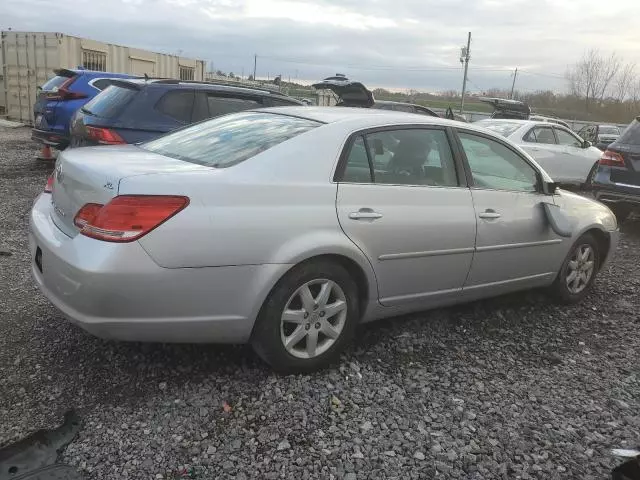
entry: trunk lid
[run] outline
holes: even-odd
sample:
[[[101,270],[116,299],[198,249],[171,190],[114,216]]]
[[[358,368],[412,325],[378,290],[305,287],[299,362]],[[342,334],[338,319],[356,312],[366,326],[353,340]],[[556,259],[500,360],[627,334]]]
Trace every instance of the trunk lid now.
[[[52,192],[52,220],[67,236],[74,237],[80,231],[74,224],[74,218],[79,209],[87,203],[105,204],[118,194],[119,182],[125,178],[140,175],[159,173],[175,173],[200,170],[211,171],[210,167],[189,163],[150,152],[133,145],[124,146],[105,146],[66,150],[60,153],[54,172],[54,178]]]
[[[351,81],[343,75],[337,74],[335,76],[326,78],[319,82],[312,85],[315,89],[327,89],[332,91],[337,95],[342,106],[371,107],[375,102],[372,92],[367,89],[362,83]]]

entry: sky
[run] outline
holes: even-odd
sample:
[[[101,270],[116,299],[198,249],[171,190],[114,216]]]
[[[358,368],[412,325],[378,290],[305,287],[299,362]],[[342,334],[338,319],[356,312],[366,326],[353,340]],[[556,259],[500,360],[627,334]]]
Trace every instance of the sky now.
[[[511,88],[514,68],[519,68],[515,88],[525,92],[546,89],[562,92],[566,89],[565,73],[589,48],[598,48],[603,53],[615,52],[627,61],[640,63],[639,34],[636,26],[640,5],[636,0],[446,0],[93,0],[1,0],[0,5],[0,29],[11,28],[16,31],[54,31],[103,41],[206,60],[214,69],[246,76],[253,72],[254,55],[257,55],[257,74],[259,78],[281,74],[284,79],[311,81],[339,73],[363,82],[370,88],[383,87],[395,90],[414,89],[425,91],[460,90],[463,75],[459,49],[466,43],[467,31],[472,33],[468,90],[479,93],[490,88]]]

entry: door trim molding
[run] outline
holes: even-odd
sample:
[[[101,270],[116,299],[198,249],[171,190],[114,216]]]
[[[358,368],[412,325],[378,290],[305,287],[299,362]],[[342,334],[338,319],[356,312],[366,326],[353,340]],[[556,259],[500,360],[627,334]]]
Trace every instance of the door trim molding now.
[[[465,248],[450,249],[440,250],[436,250],[417,252],[396,253],[390,254],[384,254],[379,256],[378,261],[392,260],[437,256],[452,255],[470,253],[474,253],[475,248],[471,247],[467,247]]]
[[[382,298],[378,301],[384,306],[394,306],[399,305],[413,301],[417,301],[434,297],[437,297],[460,293],[463,291],[463,288],[454,288],[450,289],[440,290],[435,291],[415,293]]]
[[[526,242],[509,244],[493,245],[476,247],[475,252],[483,252],[501,250],[521,248],[549,245],[557,244],[563,242],[563,239],[559,239],[542,240],[544,241]]]
[[[517,283],[530,281],[547,278],[550,279],[555,277],[557,273],[555,272],[546,272],[548,273],[537,274],[523,277],[519,277],[511,279],[491,282],[480,284],[465,286],[462,289],[462,293],[466,292],[466,291],[499,286],[513,284]]]

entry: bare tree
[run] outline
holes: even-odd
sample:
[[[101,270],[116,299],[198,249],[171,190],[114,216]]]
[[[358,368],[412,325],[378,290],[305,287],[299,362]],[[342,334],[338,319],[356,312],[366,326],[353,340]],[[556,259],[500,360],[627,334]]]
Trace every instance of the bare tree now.
[[[621,64],[620,58],[614,53],[607,57],[602,56],[597,49],[591,49],[585,53],[580,61],[579,61],[567,72],[566,77],[569,83],[569,87],[572,94],[585,99],[585,107],[587,111],[594,100],[603,100],[613,79],[619,71]]]
[[[633,84],[636,80],[635,70],[636,66],[635,63],[626,63],[624,66],[616,76],[614,82],[614,98],[619,102],[624,101],[631,93],[634,86]]]

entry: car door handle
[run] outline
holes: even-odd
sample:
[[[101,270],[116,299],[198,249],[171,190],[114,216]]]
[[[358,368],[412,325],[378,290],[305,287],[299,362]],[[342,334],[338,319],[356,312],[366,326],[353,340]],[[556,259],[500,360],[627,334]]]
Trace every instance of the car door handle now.
[[[368,219],[372,220],[382,218],[383,215],[372,210],[373,209],[363,208],[356,212],[352,212],[349,214],[349,218],[355,220],[359,220]]]
[[[493,210],[489,209],[484,212],[479,213],[477,217],[484,219],[496,219],[501,217],[501,214]]]

